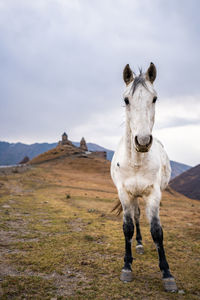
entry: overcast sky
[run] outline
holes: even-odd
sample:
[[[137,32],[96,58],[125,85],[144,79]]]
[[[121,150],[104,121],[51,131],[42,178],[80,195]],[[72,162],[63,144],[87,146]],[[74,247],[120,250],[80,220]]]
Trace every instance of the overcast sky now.
[[[122,94],[124,89],[122,74],[125,64],[129,63],[135,73],[141,66],[145,72],[152,60],[156,66],[158,75],[155,84],[158,95],[155,124],[153,134],[161,140],[167,151],[170,159],[192,165],[200,164],[200,27],[200,0],[166,0],[62,0],[0,0],[0,137],[1,141],[33,143],[38,142],[54,142],[59,140],[62,133],[66,131],[72,141],[79,141],[83,135],[88,142],[93,142],[108,148],[115,150],[118,142],[124,130],[124,111]]]

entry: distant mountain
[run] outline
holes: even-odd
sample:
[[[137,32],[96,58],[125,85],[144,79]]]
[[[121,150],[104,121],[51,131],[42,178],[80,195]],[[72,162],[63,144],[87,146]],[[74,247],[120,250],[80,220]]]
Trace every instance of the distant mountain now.
[[[26,156],[27,156],[31,159],[51,149],[56,147],[58,143],[36,143],[29,145],[21,143],[16,143],[0,142],[0,165],[10,165],[17,164]],[[173,179],[175,177],[179,175],[183,172],[191,168],[190,166],[180,163],[174,161],[170,161],[172,170],[172,174],[171,178]],[[90,151],[106,151],[107,153],[107,159],[111,161],[114,153],[114,151],[105,148],[96,144],[92,143],[87,143],[88,149]],[[78,142],[72,142],[75,146],[79,147],[80,143]]]
[[[200,164],[196,166],[192,168],[191,168],[185,172],[184,172],[175,178],[170,182],[170,187],[176,191],[190,198],[200,200]]]
[[[17,164],[26,156],[27,156],[31,159],[36,156],[55,147],[56,147],[57,143],[50,143],[52,144],[44,143],[36,143],[29,145],[21,143],[16,143],[0,142],[0,165],[10,165]]]
[[[180,175],[182,173],[190,169],[191,167],[191,166],[177,162],[171,160],[170,163],[172,172],[171,173],[171,179],[175,178],[175,177]]]

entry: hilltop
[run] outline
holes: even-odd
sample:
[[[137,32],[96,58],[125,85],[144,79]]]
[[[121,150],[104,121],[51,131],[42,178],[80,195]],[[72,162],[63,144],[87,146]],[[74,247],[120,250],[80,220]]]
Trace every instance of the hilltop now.
[[[85,140],[84,137],[81,139],[80,144],[79,146],[75,146],[68,138],[67,134],[63,133],[61,142],[59,141],[56,147],[52,149],[37,156],[27,163],[30,164],[36,164],[56,159],[61,159],[67,156],[72,156],[79,155],[79,157],[101,157],[105,159],[106,159],[106,152],[104,151],[94,151],[92,152],[88,151],[88,148]]]
[[[80,154],[84,154],[84,151],[79,148],[74,146],[75,145],[68,145],[62,146],[64,145],[59,145],[54,148],[47,151],[35,157],[31,160],[30,159],[29,164],[35,164],[40,163],[51,160],[61,158],[65,156],[68,156]]]

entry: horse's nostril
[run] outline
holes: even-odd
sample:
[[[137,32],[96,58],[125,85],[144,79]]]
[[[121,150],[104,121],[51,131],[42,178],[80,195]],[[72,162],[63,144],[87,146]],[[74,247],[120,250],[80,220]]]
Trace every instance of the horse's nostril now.
[[[139,145],[138,138],[139,137],[135,136],[135,144],[138,145]]]

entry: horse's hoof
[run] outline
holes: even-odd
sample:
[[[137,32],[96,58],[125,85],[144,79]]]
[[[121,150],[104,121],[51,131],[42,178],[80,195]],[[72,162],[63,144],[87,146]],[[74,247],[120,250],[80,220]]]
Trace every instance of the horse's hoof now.
[[[139,254],[144,254],[144,249],[143,245],[139,244],[140,245],[136,245],[136,253]]]
[[[120,280],[124,282],[131,282],[133,279],[133,274],[131,270],[122,269],[120,277]]]
[[[168,292],[174,292],[174,293],[178,291],[178,289],[174,278],[172,277],[168,278],[163,278],[163,282],[165,291]]]

